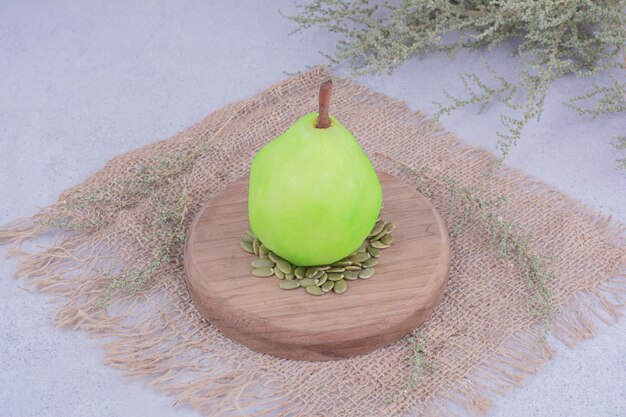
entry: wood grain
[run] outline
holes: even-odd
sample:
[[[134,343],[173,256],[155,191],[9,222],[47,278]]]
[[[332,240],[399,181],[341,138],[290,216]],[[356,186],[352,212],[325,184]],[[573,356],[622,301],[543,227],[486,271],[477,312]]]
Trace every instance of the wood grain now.
[[[333,360],[363,354],[397,341],[422,324],[432,312],[446,288],[450,259],[448,235],[444,223],[431,205],[419,192],[388,174],[378,172],[383,191],[384,208],[381,215],[384,220],[396,222],[393,245],[382,252],[374,277],[368,280],[351,281],[347,292],[340,295],[329,293],[323,296],[311,296],[301,289],[287,291],[278,289],[278,278],[257,278],[252,276],[250,262],[256,258],[240,249],[240,238],[248,228],[247,202],[248,178],[242,179],[229,185],[217,196],[208,202],[194,220],[185,246],[185,264],[188,288],[199,312],[226,335],[257,351],[281,357],[302,360]]]

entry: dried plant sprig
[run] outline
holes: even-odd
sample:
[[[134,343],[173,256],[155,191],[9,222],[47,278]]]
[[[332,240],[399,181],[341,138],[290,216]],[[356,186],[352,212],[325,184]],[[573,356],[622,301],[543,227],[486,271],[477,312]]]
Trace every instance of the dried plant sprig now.
[[[82,229],[96,229],[102,227],[108,226],[108,221],[101,219],[96,219],[92,220],[88,219],[83,221],[76,220],[69,217],[58,217],[60,218],[45,220],[36,220],[34,224],[39,224],[50,228],[54,228],[62,230],[67,232]]]
[[[408,341],[411,346],[411,366],[408,381],[390,398],[385,402],[388,404],[395,402],[405,395],[417,389],[422,378],[426,373],[434,372],[434,366],[427,357],[431,354],[427,347],[427,343],[426,336],[417,330],[415,330],[408,336]]]
[[[66,213],[57,218],[38,223],[52,228],[56,228],[66,231],[74,231],[84,229],[93,231],[107,226],[116,214],[121,210],[129,208],[153,194],[155,190],[163,185],[175,180],[182,174],[192,168],[196,160],[207,149],[204,141],[199,141],[193,148],[177,153],[160,152],[150,159],[138,164],[135,175],[122,181],[120,190],[114,194],[111,194],[111,188],[106,186],[98,188],[88,194],[76,196],[65,202]],[[85,212],[88,208],[95,205],[104,205],[108,209]]]
[[[95,212],[90,212],[90,216],[101,216],[92,220],[93,225],[106,225],[120,211],[131,207],[151,195],[159,188],[174,181],[178,181],[181,175],[191,170],[195,165],[198,159],[208,151],[208,146],[230,123],[236,117],[244,110],[246,106],[242,106],[239,110],[235,111],[219,128],[208,137],[200,136],[190,148],[177,152],[170,152],[162,151],[138,164],[134,175],[121,181],[121,187],[110,188],[105,186],[96,189],[88,194],[75,196],[65,202],[68,210],[76,213],[80,213],[96,204],[107,206],[107,210],[99,210]],[[76,222],[70,226],[74,228],[90,227],[88,223]],[[111,189],[118,191],[111,195]]]
[[[620,82],[612,76],[610,85],[606,86],[600,86],[594,83],[592,91],[582,95],[571,98],[569,102],[563,103],[567,106],[575,110],[581,115],[588,116],[593,120],[604,114],[619,113],[626,112],[626,82]],[[590,107],[584,107],[577,103],[594,102],[595,99],[595,103]]]
[[[621,150],[626,150],[626,136],[618,136],[617,138],[616,136],[616,141],[613,145],[616,149]],[[622,168],[626,170],[626,156],[617,159],[618,164],[620,168]]]
[[[549,283],[555,276],[546,266],[546,261],[554,258],[540,253],[533,248],[531,235],[515,222],[505,220],[496,210],[506,201],[503,197],[493,198],[482,197],[480,189],[468,187],[459,187],[453,179],[448,178],[442,174],[435,173],[427,167],[414,168],[388,155],[381,153],[375,154],[390,161],[419,180],[420,184],[429,183],[431,187],[439,187],[447,192],[454,208],[463,211],[462,219],[452,230],[451,237],[456,236],[464,225],[469,221],[478,222],[489,235],[489,242],[497,251],[501,258],[511,259],[517,262],[523,270],[527,287],[531,295],[529,302],[532,315],[538,318],[544,327],[543,341],[551,329],[551,315],[559,310],[555,305],[553,292],[549,287]]]
[[[554,79],[551,71],[540,72],[536,75],[531,75],[531,70],[527,68],[520,73],[520,78],[525,82],[512,82],[497,73],[485,59],[480,57],[492,79],[496,81],[496,86],[491,86],[489,82],[482,79],[474,73],[461,74],[460,76],[466,91],[469,97],[463,98],[455,97],[444,90],[444,94],[452,103],[445,105],[439,102],[434,102],[438,109],[433,118],[438,119],[444,114],[449,115],[454,111],[466,106],[480,104],[479,113],[483,112],[491,102],[498,101],[505,109],[500,114],[500,120],[503,130],[496,132],[498,140],[496,145],[500,152],[500,156],[492,169],[498,169],[522,136],[523,130],[531,120],[539,120],[543,111],[543,104],[550,84]],[[521,102],[518,96],[524,96]]]
[[[188,189],[185,185],[176,201],[167,201],[160,198],[156,192],[159,188],[174,181],[180,181],[181,175],[191,170],[199,158],[208,151],[208,144],[218,136],[229,124],[237,116],[246,108],[245,105],[234,112],[219,128],[207,137],[203,136],[199,137],[192,147],[179,152],[161,152],[138,165],[135,175],[122,181],[120,190],[114,194],[110,194],[107,187],[101,187],[88,194],[75,196],[64,202],[66,209],[63,215],[55,219],[46,221],[45,226],[71,232],[82,230],[92,232],[98,229],[107,227],[119,211],[129,208],[143,200],[149,198],[153,200],[155,209],[154,220],[149,227],[149,236],[156,242],[153,250],[154,258],[142,268],[130,268],[123,271],[105,270],[101,268],[93,269],[96,274],[108,278],[109,282],[103,295],[93,303],[98,307],[106,308],[110,303],[114,293],[123,289],[130,289],[133,293],[170,262],[180,261],[185,238],[185,232],[189,203]],[[101,205],[107,206],[107,210],[88,210]]]
[[[483,80],[476,73],[462,74],[461,79],[467,96],[460,98],[444,92],[449,104],[439,103],[438,115],[446,114],[469,105],[478,104],[481,112],[490,103],[496,101],[504,105],[501,117],[503,129],[496,133],[501,154],[500,163],[519,140],[526,125],[532,120],[539,120],[544,108],[546,94],[554,81],[568,76],[587,77],[619,68],[626,69],[626,56],[623,51],[626,40],[626,26],[624,22],[625,0],[537,0],[530,2],[523,0],[498,1],[402,0],[398,2],[357,0],[313,0],[300,6],[300,14],[285,17],[297,24],[299,31],[317,25],[342,35],[332,56],[325,54],[332,63],[348,62],[353,75],[391,73],[408,58],[415,56],[422,58],[440,50],[452,54],[461,49],[493,49],[508,41],[516,45],[514,51],[519,60],[517,74],[511,81],[499,76],[489,66],[488,71],[495,79],[495,83]],[[580,97],[602,96],[597,106],[591,110],[579,106],[576,96],[570,104],[585,114],[592,114],[623,112],[623,97],[614,93],[619,91],[612,86],[609,91],[599,87]]]
[[[137,291],[159,270],[173,259],[180,259],[185,239],[185,228],[189,207],[188,187],[184,185],[178,197],[172,201],[166,200],[158,197],[154,198],[158,208],[155,217],[152,222],[150,235],[151,239],[157,242],[153,253],[154,257],[144,268],[132,269],[117,273],[100,269],[93,271],[106,277],[110,280],[103,295],[96,300],[95,306],[104,308],[108,307],[114,293],[119,290],[130,289],[132,294]]]
[[[460,99],[454,96],[446,90],[443,90],[443,94],[447,97],[450,103],[446,104],[436,101],[433,102],[438,109],[434,116],[435,118],[439,118],[444,115],[449,115],[453,112],[463,107],[470,105],[480,105],[479,113],[483,112],[491,102],[495,100],[501,103],[506,107],[513,110],[518,110],[521,106],[514,101],[519,86],[509,81],[504,77],[498,74],[488,62],[481,56],[483,64],[495,82],[495,86],[485,81],[474,73],[463,73],[459,75],[464,87],[467,92],[469,97],[465,99]]]
[[[123,180],[118,191],[112,196],[109,187],[101,187],[88,194],[79,196],[68,202],[68,207],[80,211],[96,203],[109,206],[112,210],[108,210],[106,214],[110,216],[116,213],[120,210],[130,208],[146,197],[152,194],[156,189],[177,179],[180,175],[193,167],[197,158],[206,150],[206,143],[199,139],[193,147],[180,152],[160,152],[153,157],[137,165],[135,175]]]

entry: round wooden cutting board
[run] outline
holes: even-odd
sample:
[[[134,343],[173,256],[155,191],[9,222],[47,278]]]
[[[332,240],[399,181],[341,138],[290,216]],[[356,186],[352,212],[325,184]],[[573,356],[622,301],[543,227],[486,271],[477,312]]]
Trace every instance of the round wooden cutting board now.
[[[432,312],[446,288],[450,259],[448,235],[444,223],[431,205],[419,192],[390,175],[379,172],[384,202],[381,219],[396,224],[392,246],[382,251],[375,275],[371,279],[350,281],[346,292],[339,295],[331,292],[321,296],[312,296],[302,289],[281,290],[276,277],[256,278],[249,263],[257,257],[242,251],[239,238],[249,229],[247,208],[248,178],[242,179],[229,185],[218,195],[207,203],[194,220],[187,240],[184,254],[188,288],[199,312],[226,335],[257,351],[281,357],[302,360],[334,360],[366,353],[397,341],[422,324]]]

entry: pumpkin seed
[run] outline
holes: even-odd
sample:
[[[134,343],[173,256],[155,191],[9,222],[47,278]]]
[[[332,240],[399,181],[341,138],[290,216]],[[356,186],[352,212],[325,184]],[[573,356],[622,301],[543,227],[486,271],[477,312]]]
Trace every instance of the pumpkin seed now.
[[[303,279],[299,281],[301,287],[315,286],[315,280],[314,280],[311,278],[303,278]]]
[[[260,243],[258,239],[254,239],[253,244],[253,249],[255,254],[258,255],[259,255],[259,249]]]
[[[283,271],[278,268],[274,268],[274,273],[277,277],[277,278],[281,280],[285,279],[285,275]]]
[[[261,259],[256,259],[250,263],[253,268],[259,268],[270,267],[270,268],[274,267],[275,263],[271,260],[268,258],[259,258]]]
[[[369,236],[373,236],[376,235],[382,231],[385,225],[385,223],[379,219],[374,226],[372,230],[369,235]]]
[[[332,267],[343,267],[352,265],[352,262],[348,260],[343,260],[336,262],[332,264]]]
[[[328,280],[333,281],[337,281],[343,278],[345,274],[341,273],[331,273],[326,276],[328,276]]]
[[[388,233],[383,230],[378,234],[370,238],[370,244],[373,241],[379,240],[380,239]]]
[[[380,260],[378,258],[374,257],[373,257],[364,262],[363,265],[364,266],[367,268],[369,268],[375,266],[379,263]],[[377,248],[372,248],[375,249]]]
[[[321,270],[319,270],[310,278],[315,279],[319,279],[323,274],[324,276],[325,272]]]
[[[251,243],[253,242],[255,238],[253,237],[252,237],[246,233],[242,236],[241,240],[246,242]]]
[[[277,263],[277,262],[280,258],[281,261],[283,259],[279,257],[279,256],[274,253],[270,251],[267,255],[271,260]]]
[[[355,271],[346,271],[345,270],[343,279],[348,280],[356,280],[357,278],[357,272]],[[337,282],[339,282],[338,280]]]
[[[325,272],[329,273],[345,272],[345,267],[334,267],[329,269]]]
[[[331,266],[327,265],[323,265],[325,266],[317,266],[316,268],[320,270],[325,271],[331,268]]]
[[[252,243],[247,242],[243,240],[241,240],[240,243],[241,247],[247,252],[253,254],[254,254],[254,249],[253,251]]]
[[[259,247],[259,256],[267,256],[270,251],[264,244],[261,244]]]
[[[384,230],[388,233],[389,233],[395,230],[396,225],[392,222],[385,224]]]
[[[369,253],[368,252],[364,252],[362,253],[358,253],[355,255],[351,257],[351,261],[356,262],[363,262],[371,257]]]
[[[273,276],[274,272],[273,268],[263,267],[265,268],[255,268],[252,273],[254,276],[259,277],[264,277],[262,278]]]
[[[304,278],[306,275],[306,267],[300,267],[302,266],[295,268],[295,276],[300,279]]]
[[[294,280],[295,276],[295,275],[292,271],[291,273],[285,274],[285,280]]]
[[[256,235],[250,230],[248,230],[247,229],[246,234],[253,239],[256,239]]]
[[[381,238],[380,241],[381,242],[385,244],[390,245],[392,242],[394,238],[392,234],[387,234]]]
[[[327,281],[320,287],[324,293],[328,292],[332,290],[334,286],[334,282],[332,281]]]
[[[342,280],[337,281],[334,283],[333,290],[335,293],[340,294],[346,291],[348,286],[347,281],[346,281],[342,279]]]
[[[371,278],[374,274],[375,272],[374,268],[367,268],[360,272],[359,277],[361,279],[367,279]]]
[[[300,282],[295,280],[284,280],[286,281],[281,281],[278,286],[282,289],[289,290],[298,288],[300,286]]]
[[[276,262],[277,267],[286,274],[288,274],[292,272],[292,265],[288,262],[284,260],[279,258]]]
[[[322,291],[322,289],[316,286],[308,286],[307,285],[306,290],[309,294],[317,296],[326,294]]]
[[[346,271],[359,271],[361,270],[360,263],[359,265],[355,265],[347,266],[345,268]]]
[[[306,277],[310,278],[314,276],[317,273],[318,269],[317,267],[308,267],[306,271]]]
[[[322,271],[323,273],[319,278],[315,279],[315,285],[319,287],[320,286],[327,282],[328,278],[328,274],[327,274]]]
[[[368,245],[368,251],[372,257],[378,258],[380,256],[380,252],[381,252],[379,248],[374,247],[370,245],[369,247]]]
[[[385,244],[380,241],[374,241],[369,244],[375,248],[382,249],[389,247],[389,245],[387,244]]]
[[[359,247],[359,250],[358,248],[355,254],[357,254],[362,253],[366,251],[366,246],[363,246]]]

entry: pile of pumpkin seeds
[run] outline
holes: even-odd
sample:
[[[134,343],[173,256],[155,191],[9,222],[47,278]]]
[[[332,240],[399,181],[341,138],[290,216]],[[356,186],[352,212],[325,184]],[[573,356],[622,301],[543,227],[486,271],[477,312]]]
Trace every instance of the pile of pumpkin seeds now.
[[[378,219],[367,239],[357,251],[344,258],[329,265],[311,266],[297,266],[283,259],[269,250],[251,231],[247,231],[240,241],[241,246],[246,252],[257,255],[258,259],[251,262],[252,274],[257,277],[264,278],[275,276],[279,279],[279,288],[289,290],[303,288],[311,295],[320,296],[332,291],[338,294],[344,293],[348,287],[348,281],[353,281],[359,279],[370,279],[375,273],[374,267],[378,264],[381,250],[390,246],[393,240],[394,223],[387,223]]]

